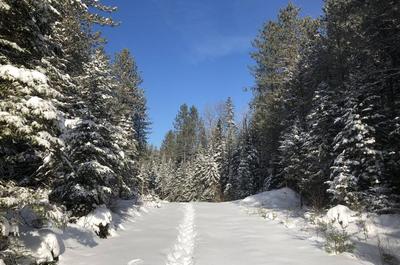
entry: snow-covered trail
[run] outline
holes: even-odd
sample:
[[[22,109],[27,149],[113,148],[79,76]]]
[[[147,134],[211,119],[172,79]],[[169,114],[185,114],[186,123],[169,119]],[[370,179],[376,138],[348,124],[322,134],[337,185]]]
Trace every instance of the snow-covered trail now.
[[[138,264],[149,265],[166,264],[166,258],[171,252],[176,241],[178,232],[177,230],[184,216],[185,210],[184,205],[176,203],[168,203],[157,209],[152,209],[149,213],[145,213],[138,217],[132,222],[127,222],[123,224],[125,229],[118,231],[118,236],[112,237],[105,240],[97,240],[98,244],[95,246],[89,244],[83,245],[76,242],[66,242],[66,251],[60,259],[60,265],[140,265]]]
[[[84,247],[80,246],[74,249],[67,248],[66,252],[61,259],[61,264],[76,265],[90,264],[101,265],[133,265],[137,264],[150,265],[263,265],[269,264],[278,265],[294,264],[299,265],[348,265],[363,264],[358,260],[343,256],[332,256],[315,246],[310,241],[298,239],[292,230],[288,230],[283,226],[266,221],[260,217],[247,215],[236,203],[169,203],[140,217],[133,223],[127,225],[125,231],[120,231],[119,236],[101,241],[96,247]]]
[[[292,230],[288,230],[282,225],[269,222],[258,216],[250,216],[233,203],[206,204],[202,203],[195,206],[196,212],[196,216],[197,240],[194,252],[196,265],[221,265],[225,264],[234,265],[289,265],[361,265],[360,261],[349,257],[328,255],[325,251],[313,245],[311,241],[303,240],[296,237]]]

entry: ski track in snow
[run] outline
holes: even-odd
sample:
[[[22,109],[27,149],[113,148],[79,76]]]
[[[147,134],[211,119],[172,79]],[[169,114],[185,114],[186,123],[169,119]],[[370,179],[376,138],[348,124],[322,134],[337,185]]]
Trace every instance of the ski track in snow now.
[[[173,250],[169,253],[167,257],[167,261],[166,265],[193,265],[193,256],[195,240],[196,235],[194,221],[195,215],[195,211],[193,205],[189,203],[185,205],[185,211],[183,220],[178,229],[178,236],[175,244]]]

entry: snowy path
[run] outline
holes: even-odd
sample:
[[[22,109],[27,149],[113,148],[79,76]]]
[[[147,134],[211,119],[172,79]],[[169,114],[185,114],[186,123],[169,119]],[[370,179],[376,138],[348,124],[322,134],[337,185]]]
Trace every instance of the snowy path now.
[[[315,246],[309,241],[299,239],[290,231],[278,224],[274,224],[256,216],[249,216],[234,203],[196,203],[186,204],[170,203],[141,216],[133,223],[128,224],[125,231],[119,231],[120,236],[100,241],[98,245],[93,247],[78,246],[74,248],[67,247],[66,253],[61,257],[61,264],[76,265],[90,264],[101,265],[213,265],[263,265],[267,264],[276,265],[294,264],[299,265],[348,265],[363,264],[359,261],[343,256],[331,256]]]
[[[178,231],[179,232],[174,248],[170,254],[169,252],[168,258],[167,265],[193,265],[193,253],[195,241],[195,236],[196,236],[195,232],[194,217],[194,209],[193,204],[186,204],[185,209],[185,215],[182,224],[179,226]]]

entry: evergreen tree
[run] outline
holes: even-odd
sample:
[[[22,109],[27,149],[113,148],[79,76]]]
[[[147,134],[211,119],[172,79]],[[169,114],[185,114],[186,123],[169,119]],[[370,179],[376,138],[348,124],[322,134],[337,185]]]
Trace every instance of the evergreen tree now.
[[[229,97],[225,103],[223,115],[222,119],[223,123],[223,130],[225,145],[225,150],[223,159],[222,164],[222,168],[220,182],[221,187],[222,191],[225,191],[226,187],[229,183],[229,179],[233,178],[233,175],[237,172],[234,172],[235,162],[234,160],[235,156],[235,150],[237,143],[237,127],[235,123],[234,116],[234,108],[233,103],[231,98]]]
[[[280,10],[277,22],[270,21],[266,24],[253,44],[256,49],[252,56],[256,63],[256,65],[253,71],[256,81],[256,85],[254,89],[254,98],[252,104],[254,115],[252,122],[253,129],[257,135],[256,138],[257,149],[259,153],[263,172],[268,172],[266,178],[267,188],[274,188],[282,181],[277,179],[277,173],[279,141],[285,126],[287,115],[285,108],[289,94],[288,89],[289,85],[298,74],[299,62],[305,54],[305,48],[308,47],[310,39],[316,35],[317,28],[312,18],[299,18],[299,9],[290,3],[286,8]]]
[[[176,148],[176,137],[175,133],[171,130],[167,132],[167,133],[165,136],[160,148],[161,156],[168,160],[175,160]]]
[[[307,117],[307,125],[308,131],[305,135],[304,144],[304,152],[305,156],[303,162],[305,166],[304,177],[305,186],[307,187],[303,194],[309,203],[315,208],[320,209],[327,204],[328,200],[326,191],[328,187],[325,182],[329,180],[334,153],[332,149],[334,138],[337,134],[338,126],[333,123],[340,112],[337,105],[334,102],[335,96],[333,91],[324,83],[321,83],[318,87],[313,98],[312,109],[310,113]]]
[[[256,150],[254,144],[250,131],[248,127],[248,123],[245,118],[243,122],[243,127],[240,132],[238,150],[239,157],[238,158],[238,164],[236,169],[237,179],[236,183],[238,185],[236,197],[239,196],[242,198],[253,194],[257,192],[260,187],[259,186],[258,180],[259,182],[257,169],[259,168],[258,159],[258,155]],[[231,182],[235,183],[235,179]],[[233,184],[232,187],[236,187]]]
[[[57,80],[50,80],[46,72],[47,65],[42,58],[56,56],[53,50],[55,43],[50,37],[53,26],[59,19],[59,15],[56,10],[57,4],[54,8],[49,0],[42,3],[29,1],[7,1],[2,6],[0,24],[0,82],[0,165],[0,174],[3,179],[28,182],[36,182],[49,174],[48,169],[44,164],[57,164],[56,152],[60,149],[62,144],[57,137],[61,130],[58,121],[62,119],[62,113],[57,108],[56,103],[62,96],[53,83]]]
[[[200,154],[197,160],[197,164],[195,176],[198,180],[200,180],[202,184],[200,187],[202,187],[201,200],[208,201],[221,201],[220,183],[219,185],[220,177],[220,166],[216,160],[219,154],[212,151],[205,154]]]
[[[122,143],[124,138],[123,131],[111,122],[116,113],[112,111],[118,99],[114,96],[117,84],[111,73],[111,66],[102,49],[98,49],[93,53],[88,64],[83,67],[86,75],[82,76],[83,89],[81,91],[84,102],[82,118],[66,137],[68,156],[74,168],[69,177],[64,179],[58,188],[53,192],[52,197],[56,200],[60,200],[77,215],[87,214],[95,205],[111,203],[111,199],[123,194],[127,195],[132,193],[129,187],[123,178],[126,167],[131,169],[133,162],[125,159]]]
[[[379,183],[382,172],[382,153],[378,148],[375,138],[375,129],[371,126],[367,124],[360,114],[356,114],[359,106],[354,106],[351,102],[349,107],[343,117],[344,121],[344,128],[335,138],[335,150],[339,155],[335,159],[332,169],[330,185],[329,191],[334,195],[334,199],[341,203],[352,205],[360,204],[361,201],[367,199],[371,192]]]
[[[305,132],[301,130],[300,122],[297,120],[292,127],[290,127],[286,133],[282,136],[282,140],[279,149],[281,153],[281,156],[279,165],[281,169],[280,174],[283,181],[282,186],[289,187],[297,191],[301,194],[308,188],[306,185],[304,177],[306,176],[305,167],[303,164],[305,160],[304,145],[304,140],[307,138]]]
[[[147,112],[146,100],[144,95],[144,91],[140,87],[142,80],[139,74],[138,69],[133,57],[127,49],[124,49],[115,55],[114,64],[113,66],[115,75],[119,83],[118,89],[120,90],[119,96],[120,96],[119,102],[125,103],[121,106],[126,108],[120,110],[126,118],[129,122],[129,126],[133,126],[134,135],[132,137],[138,144],[138,149],[139,153],[144,152],[147,145],[147,136],[149,124]]]

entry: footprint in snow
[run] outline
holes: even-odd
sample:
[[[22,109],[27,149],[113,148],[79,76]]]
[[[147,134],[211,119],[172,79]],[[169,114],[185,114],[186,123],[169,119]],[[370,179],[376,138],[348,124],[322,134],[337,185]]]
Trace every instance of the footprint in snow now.
[[[143,260],[139,259],[135,259],[130,261],[129,261],[127,265],[138,265],[143,264]]]

